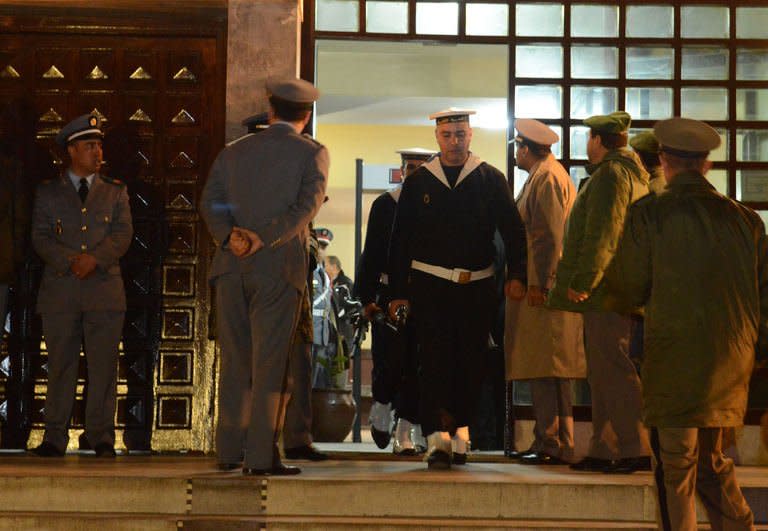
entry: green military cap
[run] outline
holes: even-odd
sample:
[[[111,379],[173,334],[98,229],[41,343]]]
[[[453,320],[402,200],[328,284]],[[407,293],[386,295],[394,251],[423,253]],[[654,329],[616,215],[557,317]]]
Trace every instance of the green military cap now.
[[[249,133],[254,133],[262,131],[269,127],[269,120],[268,113],[265,112],[253,115],[246,118],[240,123],[246,127]]]
[[[622,133],[628,129],[631,123],[631,115],[623,111],[619,111],[606,115],[597,115],[584,119],[583,123],[592,130],[597,133],[614,134]]]
[[[266,88],[269,94],[283,100],[293,103],[310,105],[319,98],[319,91],[312,83],[297,78],[291,79],[274,79],[267,81]]]
[[[101,129],[101,121],[98,115],[94,114],[85,114],[76,118],[64,126],[59,132],[56,137],[56,143],[62,147],[66,147],[70,142],[95,138],[102,139],[104,135]]]
[[[658,121],[654,127],[654,132],[660,144],[660,151],[685,158],[699,158],[706,157],[709,152],[718,147],[721,143],[720,136],[712,127],[705,123],[697,120],[679,117]]]
[[[657,154],[659,151],[659,143],[653,132],[649,131],[644,131],[632,137],[629,141],[630,146],[637,152]]]

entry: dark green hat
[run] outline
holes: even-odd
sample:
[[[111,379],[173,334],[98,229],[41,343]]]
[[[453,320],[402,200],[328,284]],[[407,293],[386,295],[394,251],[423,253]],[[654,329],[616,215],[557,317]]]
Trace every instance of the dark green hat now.
[[[249,133],[259,132],[269,127],[269,120],[268,113],[264,112],[247,117],[240,123],[246,127]]]
[[[592,130],[597,133],[614,134],[625,132],[629,127],[631,123],[631,115],[623,111],[619,111],[606,115],[597,115],[584,119],[583,123]]]
[[[636,152],[657,154],[659,151],[659,143],[653,132],[649,131],[644,131],[632,137],[629,141],[630,145]]]
[[[301,104],[310,105],[319,98],[319,90],[311,83],[302,79],[293,78],[291,79],[272,79],[267,81],[266,88],[269,94],[282,100],[296,104]]]
[[[699,158],[706,157],[709,152],[720,146],[721,142],[719,134],[709,125],[701,121],[679,117],[658,121],[654,127],[654,132],[660,144],[660,151],[685,158]]]

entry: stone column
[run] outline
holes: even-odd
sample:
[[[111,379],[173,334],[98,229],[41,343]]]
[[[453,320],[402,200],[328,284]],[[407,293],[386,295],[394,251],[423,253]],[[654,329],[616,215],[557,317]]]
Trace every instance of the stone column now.
[[[226,142],[243,135],[245,130],[240,124],[245,117],[268,110],[264,88],[267,78],[297,76],[299,71],[301,15],[301,0],[228,0],[227,78],[226,85]]]

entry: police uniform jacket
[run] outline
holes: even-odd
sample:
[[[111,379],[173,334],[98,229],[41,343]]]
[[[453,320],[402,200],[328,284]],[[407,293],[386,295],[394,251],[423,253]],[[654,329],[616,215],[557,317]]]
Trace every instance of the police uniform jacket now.
[[[485,269],[493,264],[495,254],[494,233],[498,229],[504,243],[507,262],[507,278],[525,279],[525,230],[504,175],[495,168],[470,153],[452,189],[444,173],[439,156],[435,156],[409,176],[403,185],[397,207],[390,252],[391,274],[390,283],[393,299],[408,299],[408,280],[412,260],[446,268],[459,268],[475,271]]]
[[[354,287],[356,296],[364,306],[385,297],[386,287],[388,283],[388,254],[390,238],[394,221],[397,202],[401,188],[399,187],[391,192],[383,193],[373,201],[369,215],[364,246],[360,259]]]
[[[605,310],[603,279],[605,272],[615,253],[629,206],[635,201],[648,193],[648,175],[636,153],[627,149],[617,149],[607,153],[601,162],[586,166],[590,177],[580,188],[569,217],[563,244],[563,254],[557,268],[555,282],[549,295],[548,304],[553,308],[580,312]],[[580,303],[570,302],[567,297],[567,288],[591,294],[588,299]]]
[[[133,232],[127,189],[124,183],[98,174],[94,176],[86,201],[82,203],[78,194],[67,174],[59,178],[41,183],[37,190],[32,217],[32,245],[45,264],[37,304],[38,313],[60,313],[84,311],[124,311],[126,307],[123,281],[118,260],[129,248]],[[70,258],[82,252],[94,256],[97,263],[96,271],[81,281],[70,271]]]
[[[586,376],[586,366],[583,343],[583,326],[581,314],[551,309],[544,306],[531,307],[525,299],[519,301],[507,300],[505,316],[506,322],[504,341],[506,357],[507,380],[553,377],[566,378],[582,378]],[[526,227],[527,239],[527,278],[529,286],[537,286],[545,290],[551,287],[562,250],[562,244],[566,221],[576,195],[576,189],[568,173],[553,155],[549,154],[530,169],[529,176],[517,200],[517,206]]]
[[[675,176],[663,194],[651,194],[631,207],[619,249],[606,277],[609,290],[628,304],[645,306],[644,359],[642,369],[644,422],[651,427],[725,427],[742,425],[747,403],[748,387],[756,352],[765,354],[768,343],[768,244],[762,221],[754,211],[718,193],[705,177],[695,172],[686,172]]]
[[[210,273],[211,280],[223,274],[255,271],[283,279],[303,292],[306,284],[308,263],[306,244],[310,223],[322,205],[328,176],[329,160],[326,148],[309,137],[298,134],[289,123],[277,122],[259,134],[246,136],[224,148],[217,157],[210,171],[201,199],[201,214],[216,242],[217,246]],[[226,249],[229,236],[235,225],[258,233],[265,247],[247,258],[239,259]]]

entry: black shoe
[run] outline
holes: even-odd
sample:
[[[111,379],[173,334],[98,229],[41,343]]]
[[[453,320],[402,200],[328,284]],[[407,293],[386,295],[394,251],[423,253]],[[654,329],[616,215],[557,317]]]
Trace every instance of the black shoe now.
[[[609,474],[630,474],[639,471],[651,471],[651,460],[649,456],[637,456],[639,457],[623,458],[614,461],[609,465],[603,469],[603,472]]]
[[[516,460],[520,458],[525,452],[518,451],[516,450],[506,449],[504,452],[505,457]]]
[[[79,435],[78,442],[78,446],[79,450],[91,450],[93,449],[84,432]]]
[[[521,456],[520,460],[520,464],[529,465],[565,465],[569,463],[559,458],[543,452],[530,452],[532,453],[527,453]]]
[[[571,464],[570,468],[577,471],[601,472],[613,462],[607,459],[597,458],[587,456],[579,462]]]
[[[389,445],[392,433],[378,430],[371,425],[370,429],[372,437],[378,448],[385,449]]]
[[[322,461],[326,460],[330,457],[328,455],[317,450],[311,443],[307,445],[284,449],[286,459],[297,460]]]
[[[219,471],[230,471],[241,467],[242,465],[241,463],[229,462],[221,462],[216,464]]]
[[[302,470],[297,467],[280,464],[267,469],[249,468],[243,468],[243,475],[258,476],[287,476],[300,474]]]
[[[452,455],[452,464],[457,465],[466,465],[467,463],[467,454],[465,453],[458,453],[454,452]]]
[[[94,449],[96,457],[101,458],[116,458],[116,453],[113,445],[103,442],[95,445]]]
[[[393,449],[393,455],[398,456],[413,456],[417,455],[417,450],[414,448],[407,448],[399,451],[399,452],[394,450],[394,447]]]
[[[50,442],[43,441],[40,445],[30,450],[30,453],[40,457],[62,457],[65,455],[65,451],[60,450]]]
[[[450,469],[451,465],[451,458],[450,454],[442,450],[435,450],[427,457],[428,470],[445,470]]]

